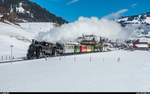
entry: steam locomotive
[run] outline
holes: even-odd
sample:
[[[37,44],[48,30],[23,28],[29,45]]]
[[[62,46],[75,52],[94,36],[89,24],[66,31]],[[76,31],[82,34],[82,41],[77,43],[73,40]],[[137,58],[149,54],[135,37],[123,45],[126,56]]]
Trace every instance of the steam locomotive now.
[[[54,56],[58,56],[66,54],[74,54],[87,53],[94,52],[99,51],[97,52],[102,52],[104,47],[104,41],[106,41],[101,39],[98,41],[96,41],[95,38],[89,39],[86,38],[89,37],[94,37],[92,36],[83,36],[81,41],[78,43],[57,43],[59,42],[53,43],[42,41],[40,41],[32,40],[31,46],[30,44],[27,54],[27,58],[30,59],[37,59],[41,58]],[[80,38],[81,40],[81,37]]]
[[[31,46],[30,44],[27,55],[28,60],[29,59],[37,59],[42,58],[46,56],[56,56],[57,54],[61,54],[59,55],[63,54],[63,46],[61,44],[57,43],[56,44],[43,41],[41,42],[34,40],[32,40]]]

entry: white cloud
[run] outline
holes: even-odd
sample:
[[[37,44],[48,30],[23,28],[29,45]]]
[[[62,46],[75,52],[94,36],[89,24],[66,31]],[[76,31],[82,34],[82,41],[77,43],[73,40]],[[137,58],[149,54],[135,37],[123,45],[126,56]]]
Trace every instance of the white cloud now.
[[[121,10],[120,10],[116,12],[103,17],[104,18],[110,19],[114,19],[120,17],[120,15],[128,11],[128,9],[123,9]]]
[[[133,8],[134,8],[138,5],[135,3],[130,6]]]
[[[72,0],[68,2],[67,1],[67,5],[70,5],[79,1],[80,0]]]

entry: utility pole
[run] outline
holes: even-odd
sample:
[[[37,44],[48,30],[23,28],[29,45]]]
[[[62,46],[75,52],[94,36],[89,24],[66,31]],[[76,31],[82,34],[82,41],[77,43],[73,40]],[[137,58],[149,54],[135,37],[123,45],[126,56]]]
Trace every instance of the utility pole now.
[[[10,44],[11,50],[11,60],[13,60],[13,47],[15,46],[11,45]]]

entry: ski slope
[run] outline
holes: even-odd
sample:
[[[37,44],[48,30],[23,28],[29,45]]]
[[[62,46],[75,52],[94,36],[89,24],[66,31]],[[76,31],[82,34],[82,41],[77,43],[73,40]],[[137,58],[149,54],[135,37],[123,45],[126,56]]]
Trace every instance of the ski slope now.
[[[120,51],[115,51],[102,53],[98,53],[82,55],[74,56],[61,57],[50,58],[38,60],[19,62],[11,64],[0,64],[0,91],[2,92],[6,92],[14,91],[16,92],[21,91],[48,92],[83,92],[118,92],[129,92],[150,91],[150,81],[149,83],[150,75],[149,77],[150,69],[150,60],[149,55],[150,57],[150,52],[146,51],[126,51],[118,50]]]

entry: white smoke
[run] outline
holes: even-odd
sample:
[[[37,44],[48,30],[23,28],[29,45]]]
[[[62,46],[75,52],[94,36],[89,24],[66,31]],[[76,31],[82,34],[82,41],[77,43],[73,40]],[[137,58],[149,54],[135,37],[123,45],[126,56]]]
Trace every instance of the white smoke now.
[[[87,18],[85,17],[81,17],[77,20],[79,21],[72,22],[74,23],[65,24],[60,27],[55,28],[47,32],[43,32],[39,33],[38,37],[37,35],[37,40],[42,41],[54,42],[61,41],[75,40],[78,37],[82,36],[83,34],[85,35],[89,35],[93,34],[99,36],[106,37],[110,39],[124,39],[128,37],[126,31],[124,31],[120,25],[121,24],[119,24],[114,21],[109,20],[104,18],[100,19],[96,17]]]

